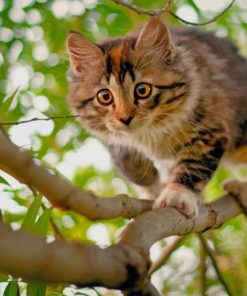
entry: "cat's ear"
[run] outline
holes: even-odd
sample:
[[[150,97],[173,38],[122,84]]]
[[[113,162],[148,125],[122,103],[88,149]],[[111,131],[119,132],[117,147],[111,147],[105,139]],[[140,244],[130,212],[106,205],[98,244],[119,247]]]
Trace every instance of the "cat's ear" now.
[[[135,47],[135,49],[140,50],[146,50],[155,49],[159,50],[162,54],[164,58],[171,60],[174,57],[175,53],[174,45],[173,45],[169,31],[167,27],[164,22],[163,22],[157,17],[151,17],[147,23],[145,24],[140,33],[137,40]]]
[[[90,67],[102,58],[103,54],[102,50],[96,45],[77,32],[70,32],[67,38],[67,50],[69,55],[72,72],[73,71],[76,73],[84,72],[90,69]]]

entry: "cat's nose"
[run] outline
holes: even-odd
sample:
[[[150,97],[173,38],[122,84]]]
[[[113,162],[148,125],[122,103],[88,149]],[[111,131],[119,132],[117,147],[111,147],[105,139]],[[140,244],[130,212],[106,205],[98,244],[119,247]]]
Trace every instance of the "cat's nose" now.
[[[128,126],[131,122],[134,117],[135,116],[130,116],[127,118],[120,118],[119,120],[123,123]]]

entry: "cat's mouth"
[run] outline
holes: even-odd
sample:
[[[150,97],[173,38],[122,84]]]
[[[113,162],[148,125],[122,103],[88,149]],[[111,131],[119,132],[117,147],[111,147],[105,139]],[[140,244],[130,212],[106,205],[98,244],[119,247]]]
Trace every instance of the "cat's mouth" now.
[[[141,120],[141,121],[136,118],[134,118],[129,125],[127,125],[119,121],[110,121],[106,122],[106,127],[111,133],[118,134],[122,134],[127,135],[139,133],[142,129],[147,127],[147,120],[145,121]]]
[[[131,126],[125,126],[124,124],[118,123],[107,122],[106,125],[106,127],[110,132],[115,133],[127,134],[131,132],[132,130],[133,132],[133,127]]]

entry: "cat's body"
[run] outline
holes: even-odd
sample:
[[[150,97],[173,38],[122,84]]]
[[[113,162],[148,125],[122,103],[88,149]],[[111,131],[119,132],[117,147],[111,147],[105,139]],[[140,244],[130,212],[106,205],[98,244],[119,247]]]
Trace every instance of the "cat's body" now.
[[[109,41],[97,46],[93,44],[77,33],[71,33],[68,38],[68,50],[70,55],[71,65],[70,105],[76,114],[80,114],[81,123],[87,130],[104,141],[109,148],[115,163],[121,172],[132,182],[140,186],[154,198],[158,197],[155,203],[156,207],[174,206],[188,216],[196,217],[198,210],[198,196],[212,176],[222,158],[239,162],[247,162],[247,62],[239,56],[231,43],[225,39],[216,38],[212,34],[190,29],[171,29],[171,37],[166,26],[158,18],[151,18],[141,31],[138,36]]]

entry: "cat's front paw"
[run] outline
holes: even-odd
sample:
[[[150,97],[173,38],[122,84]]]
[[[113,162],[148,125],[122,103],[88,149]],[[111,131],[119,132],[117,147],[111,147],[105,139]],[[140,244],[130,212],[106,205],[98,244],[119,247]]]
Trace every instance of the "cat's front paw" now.
[[[174,184],[170,184],[172,185],[169,185],[162,191],[160,195],[156,200],[153,207],[155,209],[159,208],[172,207],[176,208],[178,211],[185,215],[189,218],[191,218],[195,219],[198,215],[199,210],[198,209],[198,202],[199,200],[197,195],[193,192],[189,190],[182,186]]]

